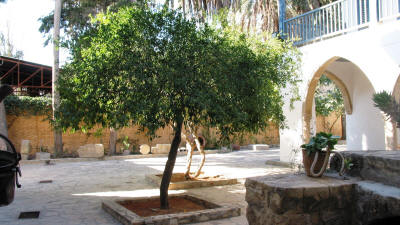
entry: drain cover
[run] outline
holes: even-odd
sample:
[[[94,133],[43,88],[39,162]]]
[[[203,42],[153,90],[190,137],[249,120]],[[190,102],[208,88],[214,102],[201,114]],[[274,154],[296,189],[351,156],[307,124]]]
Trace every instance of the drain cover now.
[[[52,180],[42,180],[40,181],[38,182],[40,183],[52,183]]]
[[[39,217],[40,211],[29,211],[27,212],[21,212],[18,218],[19,219],[37,219]]]

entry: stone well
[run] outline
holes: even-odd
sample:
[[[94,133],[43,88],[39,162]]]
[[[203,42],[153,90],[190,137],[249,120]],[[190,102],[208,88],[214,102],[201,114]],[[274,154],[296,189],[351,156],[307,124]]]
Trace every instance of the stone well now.
[[[351,182],[327,177],[323,177],[319,179],[311,178],[304,175],[285,174],[279,175],[250,178],[246,179],[246,200],[248,204],[247,213],[247,219],[250,225],[287,225],[291,224],[296,225],[300,224],[305,225],[325,224],[326,225],[336,224],[340,225],[351,224],[355,188],[355,184]]]
[[[335,175],[331,174],[320,178],[311,178],[304,175],[286,174],[252,178],[246,179],[246,201],[248,202],[247,217],[250,225],[256,224],[269,225],[267,224],[282,225],[299,224],[350,225],[400,224],[400,151],[387,151],[377,150],[375,151],[347,151],[342,152],[345,158],[354,164],[346,174],[350,176],[347,181],[340,177],[328,177]],[[331,169],[335,169],[337,165],[334,157],[331,161]]]

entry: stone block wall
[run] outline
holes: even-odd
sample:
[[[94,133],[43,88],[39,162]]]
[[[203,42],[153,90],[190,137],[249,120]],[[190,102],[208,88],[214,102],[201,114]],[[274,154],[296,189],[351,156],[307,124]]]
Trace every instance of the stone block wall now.
[[[22,140],[30,140],[32,147],[32,155],[42,146],[47,147],[51,153],[54,147],[54,138],[52,129],[49,123],[44,116],[19,116],[7,115],[7,120],[9,137],[19,152]],[[88,135],[78,131],[75,133],[64,133],[63,136],[64,151],[69,153],[77,151],[79,147],[88,144],[102,144],[106,150],[109,149],[109,129],[104,129],[100,137],[96,137],[93,135]],[[118,138],[122,138],[126,135],[131,139],[136,140],[138,145],[147,144],[154,147],[157,144],[170,144],[173,138],[172,131],[169,127],[156,131],[157,137],[150,142],[143,132],[139,132],[138,127],[131,127],[129,128],[125,128],[118,131]],[[246,135],[245,140],[246,144],[255,143],[253,142],[272,144],[279,144],[279,129],[275,126],[270,126],[270,128],[266,131],[257,135]],[[117,151],[120,151],[120,144],[117,144]],[[184,146],[183,141],[181,146]]]

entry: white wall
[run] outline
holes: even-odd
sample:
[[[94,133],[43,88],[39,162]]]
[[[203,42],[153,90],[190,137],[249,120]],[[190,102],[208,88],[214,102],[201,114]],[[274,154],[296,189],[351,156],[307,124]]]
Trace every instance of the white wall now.
[[[321,68],[329,70],[339,77],[345,84],[350,94],[353,105],[353,114],[346,117],[347,143],[349,150],[362,150],[385,149],[389,148],[384,136],[391,136],[391,134],[385,134],[384,123],[383,117],[377,109],[373,107],[372,99],[372,94],[376,91],[386,90],[391,92],[400,72],[400,21],[393,20],[373,25],[366,29],[307,45],[299,48],[303,55],[301,72],[303,81],[300,87],[300,92],[302,100],[296,104],[294,110],[290,110],[290,108],[285,106],[284,111],[286,116],[288,128],[281,131],[281,161],[290,161],[290,155],[293,155],[293,148],[301,144],[304,123],[303,119],[304,103],[308,88],[309,83],[319,68]],[[341,57],[351,61],[346,63],[340,62],[326,63],[334,57]]]

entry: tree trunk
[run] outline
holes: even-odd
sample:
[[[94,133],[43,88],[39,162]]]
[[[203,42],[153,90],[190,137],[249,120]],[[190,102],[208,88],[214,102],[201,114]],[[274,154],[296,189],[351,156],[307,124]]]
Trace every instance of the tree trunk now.
[[[114,128],[110,128],[109,143],[109,155],[115,155],[116,151],[116,144],[117,136],[117,132]]]
[[[6,113],[4,104],[4,100],[0,102],[0,133],[7,137],[8,137],[8,130],[6,117]],[[0,87],[1,85],[1,80],[0,82]],[[5,95],[4,99],[6,97]]]
[[[168,156],[168,159],[166,163],[161,183],[160,188],[160,203],[161,209],[167,209],[169,208],[168,195],[168,188],[171,180],[172,174],[176,159],[177,155],[177,151],[180,143],[181,141],[181,134],[183,121],[181,120],[176,122],[176,126],[174,128],[175,133],[171,146]]]
[[[61,4],[62,0],[56,0],[55,2],[54,19],[53,50],[54,61],[52,75],[52,96],[53,120],[55,114],[54,114],[60,103],[60,97],[56,87],[59,74],[59,46],[60,26],[61,8]],[[62,137],[62,132],[56,128],[54,131],[54,146],[55,154],[59,155],[63,152]]]
[[[193,148],[191,144],[187,139],[186,144],[187,154],[186,171],[184,175],[186,179],[190,179],[191,178],[190,175],[190,170],[192,161],[192,157],[194,150],[194,146]],[[187,138],[188,140],[188,137]]]
[[[204,145],[201,145],[199,139],[200,138],[197,138],[195,139],[196,145],[201,155],[201,161],[195,174],[194,177],[198,177],[201,173],[201,170],[205,162],[205,156]]]
[[[333,123],[330,125],[329,129],[329,133],[332,133],[333,128],[336,123],[339,119],[340,117],[341,119],[341,113],[336,113],[336,117]]]

